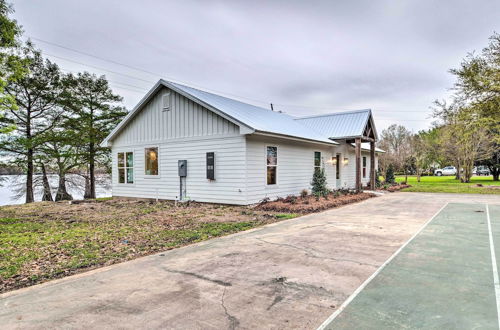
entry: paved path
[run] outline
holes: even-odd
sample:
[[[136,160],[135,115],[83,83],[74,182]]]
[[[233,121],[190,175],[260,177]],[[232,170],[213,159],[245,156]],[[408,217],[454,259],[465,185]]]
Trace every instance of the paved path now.
[[[0,324],[2,329],[17,328],[132,328],[217,329],[298,329],[312,329],[320,325],[340,304],[405,242],[438,210],[448,201],[500,203],[499,196],[410,193],[395,193],[321,213],[281,222],[257,229],[142,258],[6,294],[0,296]]]

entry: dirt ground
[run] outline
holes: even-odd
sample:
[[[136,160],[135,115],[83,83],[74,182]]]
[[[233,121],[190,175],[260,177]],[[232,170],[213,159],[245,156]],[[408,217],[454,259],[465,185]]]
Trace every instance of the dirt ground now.
[[[183,204],[176,205],[172,202],[156,202],[120,199],[71,204],[67,202],[53,203],[46,202],[21,205],[0,207],[0,293],[99,267],[170,249],[208,239],[295,217],[295,214],[256,210],[248,207],[197,203]]]

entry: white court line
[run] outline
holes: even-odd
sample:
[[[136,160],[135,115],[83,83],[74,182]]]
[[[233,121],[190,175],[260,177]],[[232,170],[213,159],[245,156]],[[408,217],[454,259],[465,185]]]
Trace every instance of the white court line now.
[[[317,330],[324,330],[349,304],[386,266],[388,264],[412,241],[431,221],[448,205],[448,202],[440,208],[411,238],[405,243],[388,259],[364,282],[346,299],[338,309],[317,328]]]
[[[499,324],[500,329],[500,284],[498,270],[496,260],[495,249],[493,240],[493,236],[491,227],[491,223],[488,204],[486,204],[486,213],[488,226],[491,257],[492,262],[493,276],[496,300],[497,310],[497,316]]]

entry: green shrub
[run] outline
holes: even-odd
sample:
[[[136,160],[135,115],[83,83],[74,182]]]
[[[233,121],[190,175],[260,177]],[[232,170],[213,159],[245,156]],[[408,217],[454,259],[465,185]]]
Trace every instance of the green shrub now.
[[[380,174],[379,170],[377,169],[375,172],[375,186],[376,188],[380,188],[381,187]]]
[[[394,184],[395,182],[394,169],[392,164],[389,164],[389,165],[386,172],[385,178],[385,182],[389,184]]]
[[[315,171],[313,177],[311,184],[312,186],[312,193],[319,198],[320,196],[324,196],[328,195],[329,191],[327,187],[327,182],[325,172],[323,168],[320,169]]]

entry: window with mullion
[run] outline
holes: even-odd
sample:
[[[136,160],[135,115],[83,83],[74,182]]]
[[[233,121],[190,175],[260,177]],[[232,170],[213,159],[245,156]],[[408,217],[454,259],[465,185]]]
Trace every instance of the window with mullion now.
[[[277,147],[269,146],[267,146],[266,164],[267,178],[267,184],[270,185],[275,185],[277,182]]]
[[[314,172],[318,172],[321,168],[321,152],[314,152]]]
[[[119,152],[118,155],[118,183],[127,183],[131,184],[134,183],[134,168],[133,170],[134,159],[133,152]]]

